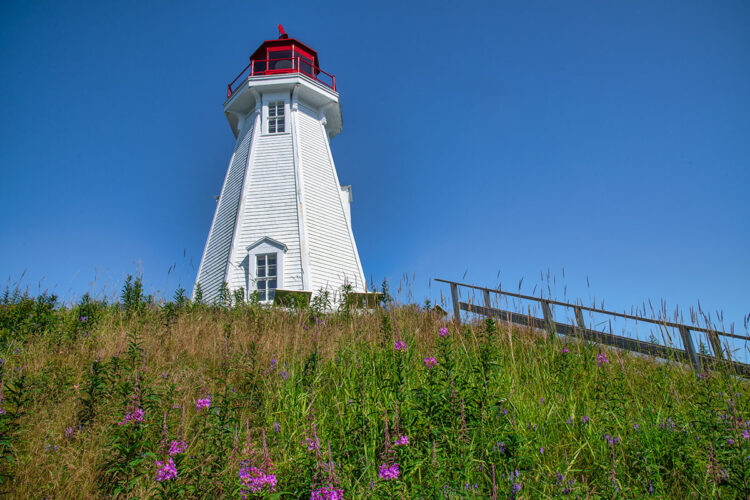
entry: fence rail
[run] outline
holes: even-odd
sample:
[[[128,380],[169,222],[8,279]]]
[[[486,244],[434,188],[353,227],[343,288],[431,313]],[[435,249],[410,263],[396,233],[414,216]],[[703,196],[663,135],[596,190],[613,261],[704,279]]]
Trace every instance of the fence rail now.
[[[750,337],[724,332],[709,328],[705,328],[638,316],[515,293],[436,278],[435,281],[450,285],[452,302],[455,321],[461,323],[461,311],[497,318],[512,323],[545,330],[551,335],[560,334],[665,359],[674,359],[689,363],[696,371],[702,372],[706,366],[724,365],[732,369],[738,374],[746,377],[750,376],[750,365],[732,360],[730,350],[723,349],[720,337],[746,340],[750,340]],[[583,311],[592,312],[667,327],[675,328],[679,331],[683,347],[682,349],[590,329],[585,326]],[[492,307],[491,294],[513,297],[536,302],[541,304],[543,314],[542,318]],[[551,305],[566,307],[573,310],[576,321],[575,325],[555,321],[552,314]],[[696,351],[691,332],[705,333],[710,344],[713,355],[704,354]],[[483,306],[460,301],[459,287],[481,292],[484,302]]]

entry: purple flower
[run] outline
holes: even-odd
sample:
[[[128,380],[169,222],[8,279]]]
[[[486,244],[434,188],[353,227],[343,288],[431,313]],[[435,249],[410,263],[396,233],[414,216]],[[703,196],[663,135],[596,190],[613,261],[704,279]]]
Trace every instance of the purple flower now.
[[[169,455],[172,456],[177,455],[183,453],[187,448],[187,444],[185,441],[173,440],[170,444]]]
[[[206,409],[210,408],[211,402],[211,396],[207,396],[206,398],[198,399],[196,402],[196,409],[199,413],[202,409]]]
[[[253,493],[260,493],[267,485],[269,491],[273,491],[276,487],[277,481],[276,475],[272,473],[266,474],[259,468],[246,465],[239,470],[239,478],[243,488],[242,494],[245,498],[248,490]]]
[[[424,360],[424,366],[428,368],[431,368],[437,366],[437,363],[433,355],[430,357],[425,357]]]
[[[404,341],[396,341],[394,345],[394,351],[401,351],[405,352],[407,349],[406,350],[406,345]]]
[[[396,446],[401,446],[408,445],[410,444],[408,436],[404,435],[402,435],[395,439],[393,445]]]
[[[400,473],[398,464],[394,463],[390,465],[384,463],[380,465],[379,476],[382,479],[388,480],[393,479],[397,479]]]
[[[497,448],[500,454],[501,453],[505,453],[506,450],[504,442],[497,442]]]
[[[600,368],[603,364],[609,363],[609,360],[606,353],[602,353],[597,356],[597,363]]]
[[[447,328],[447,327],[444,326],[440,328],[438,333],[441,338],[445,338],[449,336],[450,334],[450,333]]]
[[[274,358],[273,358],[270,363],[270,367],[273,368],[277,365],[277,360]]]
[[[81,316],[79,319],[80,322],[86,322],[88,320],[88,316]]]
[[[139,407],[135,407],[132,411],[127,412],[122,422],[117,423],[120,426],[125,425],[132,422],[135,423],[139,423],[143,422],[143,418],[144,414],[143,410]]]
[[[546,449],[546,447],[542,446],[539,451],[541,453],[539,454],[544,454],[544,453]]]
[[[733,439],[729,438],[727,440],[728,445],[732,446],[735,443]]]
[[[343,500],[343,489],[335,487],[332,485],[326,485],[312,491],[310,499],[313,500]]]
[[[563,347],[561,351],[562,354],[566,354],[569,353],[569,348],[567,347]]]
[[[744,431],[743,429],[742,435],[743,439],[747,440],[750,439],[750,433],[746,428]]]
[[[589,420],[589,417],[587,416],[583,416],[582,419],[582,424],[584,425],[588,424]]]
[[[157,472],[155,478],[155,482],[161,482],[173,479],[177,477],[177,470],[174,461],[171,457],[164,461],[156,461]]]
[[[280,433],[280,424],[278,422],[274,422],[274,428],[277,433]]]

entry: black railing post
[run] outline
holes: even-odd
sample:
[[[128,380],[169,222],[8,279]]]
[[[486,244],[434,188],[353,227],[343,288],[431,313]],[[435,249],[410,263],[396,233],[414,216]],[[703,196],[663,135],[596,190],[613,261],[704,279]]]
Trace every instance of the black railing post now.
[[[452,301],[454,312],[454,319],[459,326],[461,323],[461,315],[459,302],[458,291],[458,287],[456,283],[451,282],[450,287],[451,285],[451,293]]]
[[[682,340],[684,349],[688,357],[694,368],[696,372],[701,372],[702,370],[701,362],[696,353],[692,338],[691,332],[689,328],[685,326],[680,326],[679,330]]]

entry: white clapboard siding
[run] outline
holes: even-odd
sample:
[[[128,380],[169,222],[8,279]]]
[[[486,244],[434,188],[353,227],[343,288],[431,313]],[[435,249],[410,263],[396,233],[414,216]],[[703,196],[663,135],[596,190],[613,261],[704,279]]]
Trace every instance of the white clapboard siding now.
[[[302,171],[302,187],[304,214],[306,225],[306,235],[309,244],[312,292],[320,289],[337,290],[346,282],[350,283],[356,291],[365,291],[365,283],[355,244],[342,202],[341,191],[328,144],[328,139],[317,110],[311,108],[300,103],[297,117],[299,140],[300,167]]]
[[[269,237],[287,246],[287,250],[283,257],[283,274],[279,288],[302,290],[299,227],[297,212],[293,143],[291,133],[271,135],[256,135],[250,160],[250,166],[244,192],[244,200],[239,217],[240,225],[233,252],[233,261],[229,271],[229,284],[232,289],[242,287],[251,292],[256,289],[253,282],[247,283],[248,276],[253,277],[255,263],[247,261],[247,247],[264,237]]]
[[[248,162],[248,156],[253,137],[253,125],[255,120],[248,119],[239,135],[218,202],[197,277],[196,283],[200,283],[205,301],[214,301],[226,276],[226,269],[232,244],[241,192]]]

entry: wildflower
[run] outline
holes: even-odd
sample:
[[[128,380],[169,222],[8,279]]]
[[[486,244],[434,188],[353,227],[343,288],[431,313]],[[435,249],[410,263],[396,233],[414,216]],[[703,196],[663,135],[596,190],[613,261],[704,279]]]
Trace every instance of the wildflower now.
[[[396,341],[394,345],[394,351],[401,351],[405,352],[406,350],[406,345],[404,341]]]
[[[640,430],[639,429],[639,424],[637,423],[633,423],[633,429],[636,431]]]
[[[259,493],[267,486],[269,491],[273,491],[276,487],[277,481],[276,475],[272,473],[265,473],[260,469],[256,467],[248,465],[246,460],[243,467],[239,469],[239,478],[243,488],[243,497],[247,497],[246,492]]]
[[[424,358],[424,366],[428,368],[431,368],[437,366],[437,363],[433,355],[432,357],[428,357]]]
[[[497,442],[497,448],[500,454],[507,452],[506,451],[505,442]]]
[[[176,455],[183,453],[187,448],[187,444],[185,441],[173,440],[170,444],[169,453],[170,457]]]
[[[335,487],[334,485],[326,485],[312,491],[310,499],[313,500],[343,500],[343,489]]]
[[[130,411],[127,412],[122,422],[118,422],[118,426],[122,426],[132,422],[133,423],[140,423],[144,421],[143,417],[144,415],[143,409],[139,407],[135,407]]]
[[[539,454],[544,454],[544,453],[546,449],[546,447],[542,446],[539,451],[541,453]]]
[[[746,428],[744,431],[743,429],[742,436],[745,441],[746,440],[750,439],[750,433]]]
[[[277,360],[274,358],[273,358],[270,363],[270,367],[273,368],[277,365]]]
[[[400,435],[396,440],[395,439],[393,445],[396,446],[401,446],[408,445],[410,444],[408,436],[404,435]]]
[[[274,422],[274,428],[277,433],[280,433],[280,424],[278,422]]]
[[[86,322],[88,320],[88,316],[81,316],[79,319],[80,322]]]
[[[397,479],[400,473],[398,464],[394,462],[391,466],[385,463],[380,465],[379,478],[387,480],[393,479]]]
[[[206,398],[198,399],[196,402],[196,408],[198,412],[205,408],[210,408],[211,402],[211,396],[207,396]]]
[[[735,443],[733,439],[729,438],[727,440],[728,445],[732,446]]]
[[[600,368],[603,364],[609,363],[609,360],[606,353],[602,353],[597,356],[597,364]]]
[[[587,416],[583,416],[582,419],[582,424],[584,425],[588,424],[589,420],[589,417]]]
[[[562,354],[566,354],[569,353],[569,348],[567,347],[563,347],[561,351]]]
[[[440,328],[438,333],[441,338],[447,338],[450,334],[450,333],[447,328],[447,327],[444,326]]]
[[[155,478],[155,482],[161,482],[173,479],[177,477],[177,470],[174,461],[171,457],[164,461],[156,461],[157,472]]]

